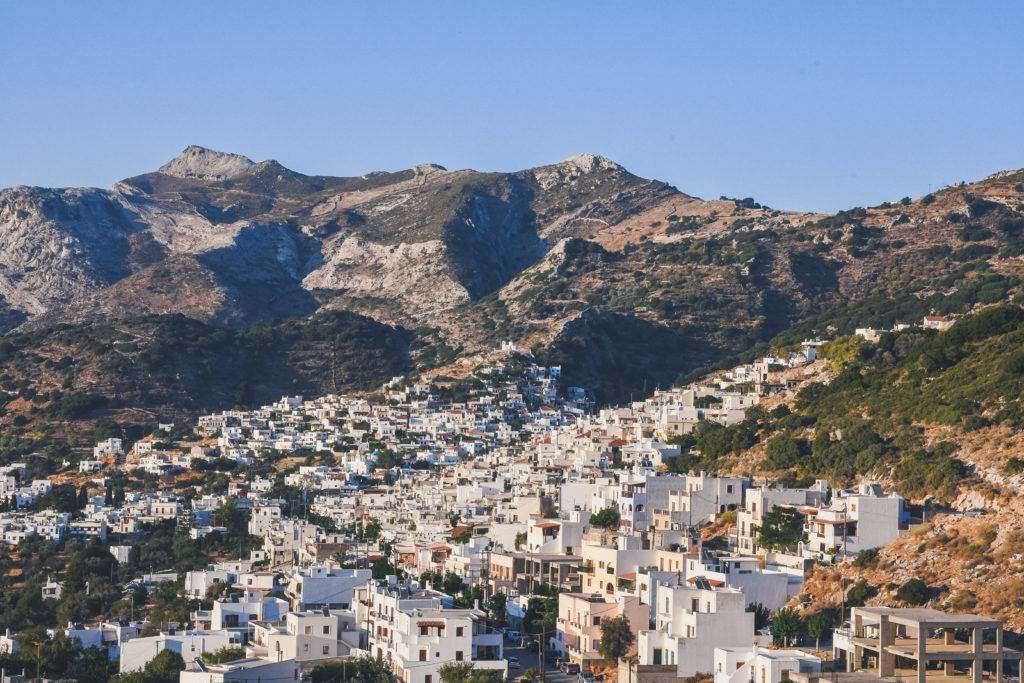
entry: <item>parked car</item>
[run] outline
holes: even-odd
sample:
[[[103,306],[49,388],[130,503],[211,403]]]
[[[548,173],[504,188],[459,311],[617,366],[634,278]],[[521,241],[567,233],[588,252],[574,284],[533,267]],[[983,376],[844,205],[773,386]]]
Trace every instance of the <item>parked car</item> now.
[[[578,664],[571,662],[563,662],[561,666],[563,673],[570,675],[576,675],[580,673],[580,668]]]
[[[511,669],[516,669],[520,668],[520,664],[518,658],[514,657],[507,657],[508,667]]]
[[[520,641],[523,637],[522,634],[515,630],[511,630],[506,633],[506,635],[511,641],[516,642]]]
[[[593,673],[589,670],[584,670],[579,672],[578,677],[578,683],[594,683],[595,678]]]
[[[982,508],[971,508],[964,512],[964,515],[968,517],[978,517],[983,516],[987,514],[986,510]]]

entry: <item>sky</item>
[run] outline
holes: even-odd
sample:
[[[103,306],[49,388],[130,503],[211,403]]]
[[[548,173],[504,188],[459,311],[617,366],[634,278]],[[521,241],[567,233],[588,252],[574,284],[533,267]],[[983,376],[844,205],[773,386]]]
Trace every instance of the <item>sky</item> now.
[[[551,163],[585,151],[609,157],[640,176],[666,181],[688,194],[706,198],[750,196],[772,208],[829,212],[893,200],[1024,165],[1024,58],[1024,2],[902,2],[570,2],[228,2],[4,2],[0,14],[0,186],[109,186],[120,179],[154,170],[192,144],[269,160],[306,174],[358,175],[375,170],[395,171],[425,162],[484,171],[511,171]]]

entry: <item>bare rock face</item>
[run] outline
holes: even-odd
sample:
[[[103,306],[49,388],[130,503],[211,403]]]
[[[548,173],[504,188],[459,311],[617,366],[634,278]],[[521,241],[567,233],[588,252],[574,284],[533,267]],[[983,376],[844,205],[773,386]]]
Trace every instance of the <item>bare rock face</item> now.
[[[28,316],[35,316],[52,308],[110,285],[131,273],[127,263],[131,252],[130,235],[140,229],[111,194],[100,190],[84,189],[53,190],[40,188],[19,187],[0,191],[0,294],[6,305]]]
[[[184,150],[181,155],[159,168],[159,172],[167,175],[184,178],[195,178],[203,180],[223,180],[237,176],[246,171],[254,162],[242,155],[217,152],[195,145],[191,145]]]
[[[395,323],[426,324],[473,300],[497,291],[549,251],[542,227],[576,211],[581,200],[594,207],[605,197],[617,203],[616,215],[650,202],[654,193],[634,193],[649,184],[602,157],[586,153],[547,167],[510,174],[451,171],[432,163],[396,173],[375,172],[356,178],[304,176],[271,161],[259,162],[193,145],[155,172],[118,182],[110,190],[15,188],[0,193],[0,333],[21,323],[29,327],[139,313],[178,313],[219,324],[242,325],[264,317],[310,314],[320,307],[365,309],[371,301]]]

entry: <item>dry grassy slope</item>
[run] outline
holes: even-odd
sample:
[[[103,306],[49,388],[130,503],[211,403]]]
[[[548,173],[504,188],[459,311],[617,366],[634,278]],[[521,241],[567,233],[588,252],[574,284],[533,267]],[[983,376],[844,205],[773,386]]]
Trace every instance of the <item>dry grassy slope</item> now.
[[[842,599],[842,588],[847,589],[862,578],[878,591],[867,603],[874,605],[900,605],[892,584],[901,585],[915,576],[928,586],[931,606],[954,612],[975,612],[1003,620],[1006,627],[1016,630],[1024,629],[1024,518],[1018,513],[1009,513],[973,518],[939,515],[880,550],[876,567],[869,569],[859,569],[847,564],[831,568],[815,567],[794,604],[808,614],[827,607],[838,607]]]

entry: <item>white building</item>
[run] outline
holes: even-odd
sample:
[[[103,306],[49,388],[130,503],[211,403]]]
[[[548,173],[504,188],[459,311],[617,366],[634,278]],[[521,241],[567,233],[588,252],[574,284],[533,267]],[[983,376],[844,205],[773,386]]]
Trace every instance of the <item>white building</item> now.
[[[784,680],[790,680],[790,673],[815,673],[821,671],[821,661],[819,657],[795,649],[769,649],[764,647],[755,646],[748,648],[714,648],[714,683],[779,683]]]
[[[179,673],[179,683],[293,683],[300,680],[300,666],[295,660],[274,661],[269,659],[253,657],[226,663],[209,665],[193,662],[192,667]]]
[[[704,581],[697,581],[694,585],[659,590],[655,630],[640,630],[638,641],[638,656],[640,665],[677,665],[677,676],[683,678],[712,671],[714,664],[714,651],[715,647],[734,648],[751,648],[754,643],[754,613],[747,612],[742,590],[731,588],[714,588]]]
[[[177,653],[187,662],[201,656],[203,652],[213,652],[225,647],[240,646],[242,639],[241,634],[233,633],[223,630],[188,631],[180,632],[171,629],[156,636],[135,638],[122,643],[119,672],[124,673],[140,670],[161,651],[167,649]]]

